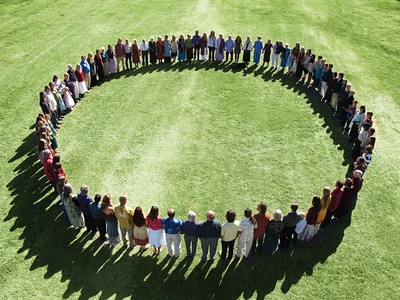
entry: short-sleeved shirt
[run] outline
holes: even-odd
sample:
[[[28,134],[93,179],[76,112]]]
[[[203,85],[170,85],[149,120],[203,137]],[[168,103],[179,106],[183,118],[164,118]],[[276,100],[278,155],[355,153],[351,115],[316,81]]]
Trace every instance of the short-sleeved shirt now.
[[[221,230],[221,240],[225,242],[228,242],[234,240],[237,236],[238,229],[240,221],[235,221],[233,222],[227,222],[222,225]]]
[[[258,228],[257,223],[255,224],[252,223],[249,217],[246,219],[240,222],[238,230],[241,232],[240,238],[239,236],[240,241],[245,242],[252,241],[254,237],[254,228]]]
[[[260,213],[253,216],[253,218],[255,218],[257,222],[257,226],[254,230],[254,239],[258,239],[262,237],[265,233],[265,232],[270,220],[270,216],[267,212],[263,215]]]
[[[148,215],[146,218],[146,222],[147,222],[149,228],[153,230],[159,230],[163,229],[162,223],[162,219],[159,217],[158,217],[155,219],[150,219]]]
[[[132,228],[133,226],[132,215],[133,217],[134,212],[130,207],[126,206],[118,206],[114,208],[115,215],[119,222],[121,228]]]
[[[164,227],[165,233],[170,234],[179,234],[180,230],[180,228],[182,225],[182,224],[181,220],[174,218],[175,219],[165,218],[162,221],[162,226]]]
[[[91,213],[93,218],[99,220],[104,219],[104,213],[102,212],[100,204],[94,203],[96,202],[91,202],[89,205],[89,209]]]

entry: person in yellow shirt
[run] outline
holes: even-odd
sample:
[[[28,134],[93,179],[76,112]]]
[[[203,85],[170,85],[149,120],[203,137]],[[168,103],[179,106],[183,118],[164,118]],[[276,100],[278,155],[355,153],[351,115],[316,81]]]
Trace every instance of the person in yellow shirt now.
[[[127,246],[129,240],[129,245],[132,249],[134,247],[133,234],[133,223],[132,219],[134,212],[130,207],[126,205],[128,198],[125,194],[123,194],[119,197],[120,205],[114,208],[116,218],[118,219],[120,227],[121,234],[124,246]],[[126,235],[128,235],[128,239],[127,240]]]

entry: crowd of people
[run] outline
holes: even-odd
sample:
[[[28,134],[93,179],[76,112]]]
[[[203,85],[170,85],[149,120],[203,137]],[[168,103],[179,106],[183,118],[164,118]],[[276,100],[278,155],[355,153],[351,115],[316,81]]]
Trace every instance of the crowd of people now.
[[[169,256],[179,256],[181,251],[181,234],[185,243],[187,257],[193,259],[200,239],[203,260],[215,260],[219,238],[222,246],[220,258],[227,261],[233,258],[236,239],[237,241],[235,257],[255,255],[274,252],[278,249],[284,250],[295,242],[310,242],[322,227],[328,226],[332,221],[339,222],[354,205],[363,183],[363,176],[371,160],[375,141],[372,113],[354,99],[355,92],[342,73],[335,72],[332,64],[328,64],[325,57],[318,56],[298,43],[292,48],[280,41],[272,43],[270,38],[264,45],[259,35],[254,44],[249,36],[243,41],[239,35],[233,40],[230,34],[225,41],[223,34],[216,36],[214,31],[200,35],[197,30],[193,36],[173,36],[158,37],[156,42],[152,36],[148,44],[144,38],[140,44],[134,39],[132,45],[127,38],[123,44],[120,37],[114,47],[108,45],[107,50],[103,47],[85,56],[74,66],[68,65],[61,81],[56,74],[40,93],[40,105],[42,112],[37,116],[35,136],[37,144],[37,155],[43,166],[46,177],[60,200],[65,220],[74,228],[85,228],[90,235],[99,232],[99,238],[114,247],[120,242],[129,247],[139,246],[141,252],[151,247],[157,256],[166,244]],[[320,195],[312,198],[311,205],[305,213],[298,212],[298,203],[291,203],[289,212],[283,217],[281,210],[274,210],[272,218],[267,212],[267,204],[263,202],[258,203],[256,215],[249,207],[245,209],[238,222],[235,210],[228,210],[225,215],[226,221],[222,224],[217,220],[214,212],[209,210],[203,223],[196,221],[196,213],[190,210],[185,221],[176,218],[174,209],[168,209],[166,218],[161,218],[157,207],[153,205],[147,215],[139,205],[134,210],[127,205],[128,197],[124,195],[119,196],[119,205],[113,205],[111,194],[97,195],[92,200],[87,185],[82,185],[78,194],[74,193],[61,163],[56,134],[62,123],[62,119],[99,82],[103,82],[105,77],[132,68],[132,62],[137,69],[141,65],[168,63],[179,61],[226,61],[238,63],[241,53],[245,66],[249,65],[252,53],[254,64],[268,67],[272,59],[271,68],[299,78],[318,93],[333,111],[332,115],[347,134],[352,146],[353,167],[349,178],[336,181],[334,189],[325,186]]]

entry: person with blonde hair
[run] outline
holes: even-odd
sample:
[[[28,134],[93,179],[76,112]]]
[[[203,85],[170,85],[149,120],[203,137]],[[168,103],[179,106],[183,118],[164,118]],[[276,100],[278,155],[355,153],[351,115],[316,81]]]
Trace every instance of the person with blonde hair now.
[[[316,235],[318,232],[320,228],[321,224],[325,219],[329,205],[331,201],[331,192],[329,187],[327,186],[323,188],[321,200],[321,208],[318,214],[317,220],[314,229],[314,234]]]
[[[115,210],[115,215],[119,222],[122,239],[124,246],[128,246],[128,242],[129,240],[129,245],[132,249],[134,247],[133,236],[133,226],[132,217],[134,212],[133,211],[130,207],[126,205],[128,198],[125,194],[122,194],[119,198],[120,205],[116,207],[115,206],[114,212]],[[128,235],[128,239],[127,240],[126,235]]]
[[[68,183],[67,182],[64,186],[63,195],[63,199],[65,204],[65,208],[67,212],[68,217],[71,224],[74,228],[83,228],[85,225],[84,218],[81,210],[78,204],[78,202],[76,196],[74,195],[72,186]]]

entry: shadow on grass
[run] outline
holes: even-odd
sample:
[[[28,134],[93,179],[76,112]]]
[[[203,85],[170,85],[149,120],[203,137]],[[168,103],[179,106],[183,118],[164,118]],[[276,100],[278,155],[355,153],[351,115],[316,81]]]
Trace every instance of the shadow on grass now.
[[[128,249],[122,246],[111,248],[94,236],[83,233],[79,230],[68,228],[61,214],[61,207],[47,182],[41,164],[36,157],[33,135],[26,137],[9,162],[21,161],[14,171],[17,175],[6,185],[13,197],[8,215],[4,218],[3,222],[15,220],[9,231],[22,230],[21,238],[23,245],[17,253],[25,253],[25,259],[34,258],[30,269],[47,268],[44,278],[50,278],[61,272],[61,282],[68,282],[62,298],[77,297],[84,299],[96,296],[103,300],[114,296],[118,299],[126,297],[139,298],[187,298],[193,295],[201,299],[232,299],[241,297],[263,299],[280,285],[281,293],[286,293],[304,276],[312,276],[315,265],[325,262],[341,243],[346,228],[351,223],[351,211],[340,224],[335,223],[322,230],[309,245],[294,244],[287,250],[270,255],[260,256],[228,262],[218,261],[205,263],[199,260],[199,255],[192,261],[182,257],[178,259],[168,257],[164,251],[160,256],[151,255],[151,250],[141,254],[138,248]],[[182,71],[189,69],[197,70],[202,69],[227,72],[242,72],[244,76],[260,76],[266,81],[279,81],[281,85],[301,95],[319,117],[324,120],[323,126],[339,149],[343,151],[344,164],[348,164],[349,150],[348,142],[332,118],[332,114],[315,92],[293,78],[270,69],[251,67],[245,70],[229,68],[230,63],[200,62],[183,62],[170,65],[154,66],[127,71],[108,77],[106,82],[125,76],[136,76],[154,72]]]

